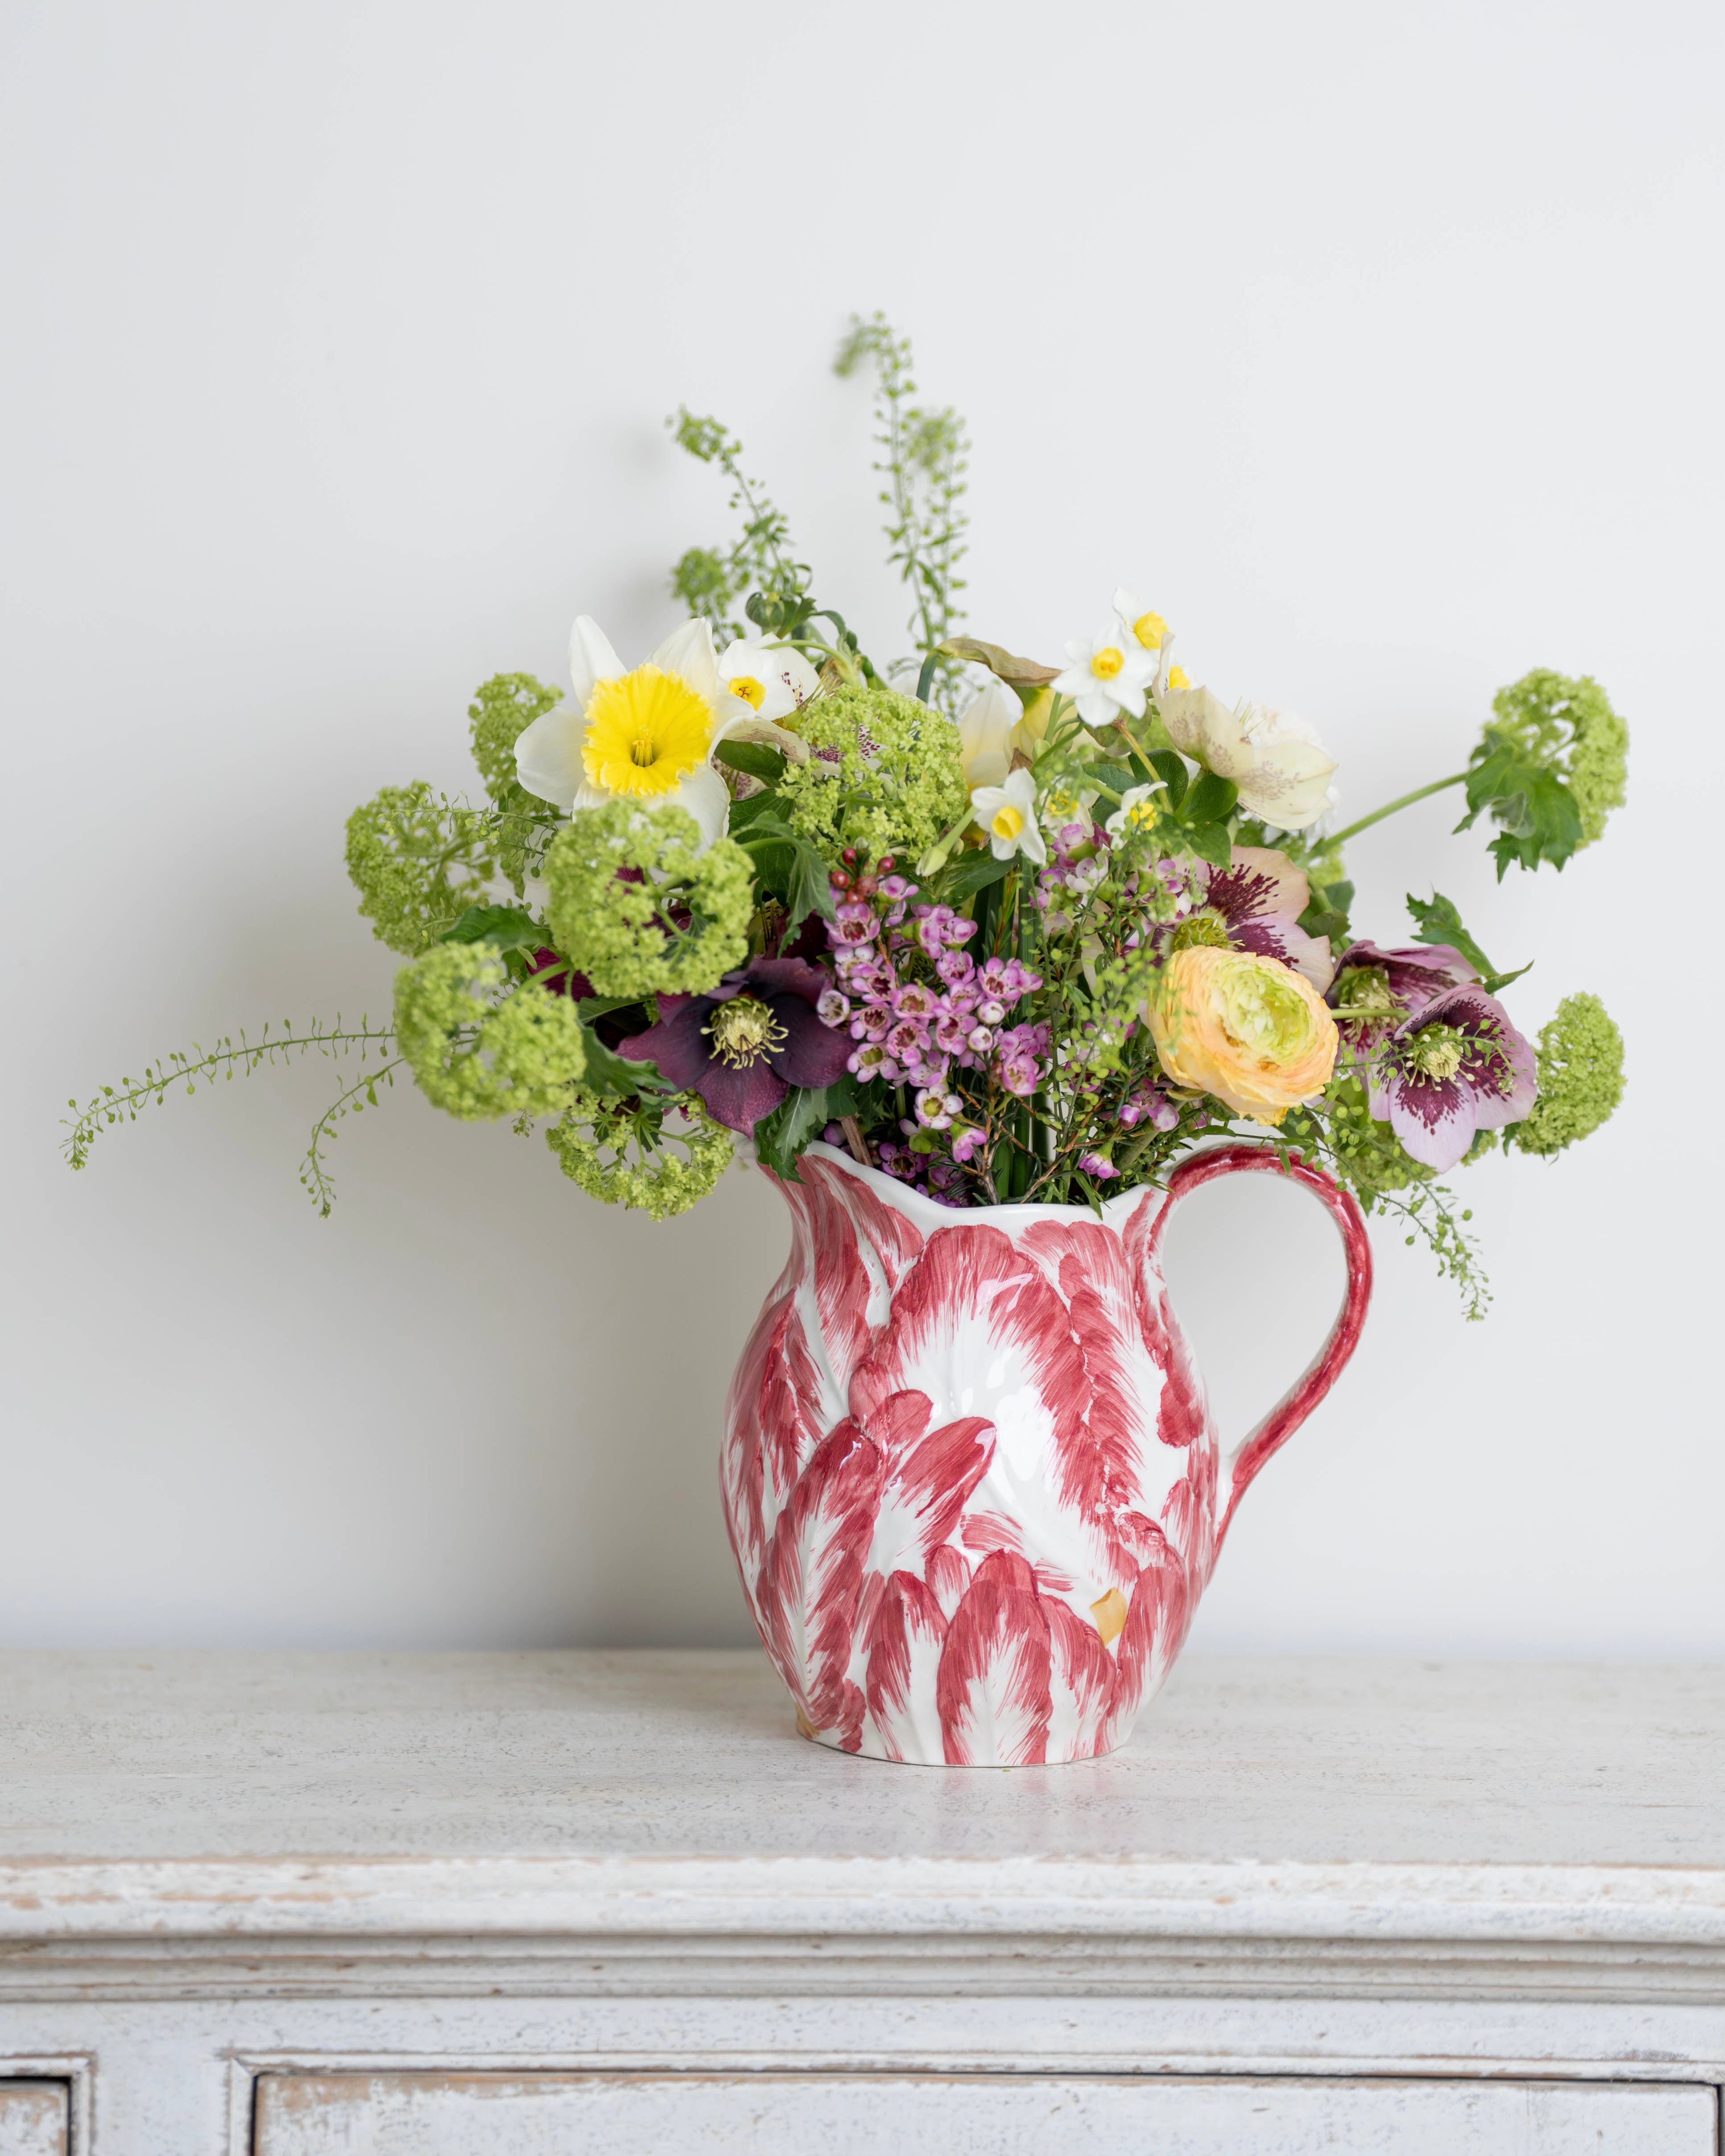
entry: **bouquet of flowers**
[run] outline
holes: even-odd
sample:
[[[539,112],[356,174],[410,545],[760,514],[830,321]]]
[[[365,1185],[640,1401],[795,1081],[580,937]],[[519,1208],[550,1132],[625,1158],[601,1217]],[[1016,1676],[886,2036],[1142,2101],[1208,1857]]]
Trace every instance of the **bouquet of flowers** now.
[[[671,578],[687,618],[647,657],[628,664],[590,618],[575,622],[567,692],[519,673],[486,681],[469,711],[483,803],[442,797],[424,783],[386,788],[349,819],[347,863],[375,936],[403,957],[389,1026],[290,1028],[174,1055],[95,1096],[71,1124],[69,1160],[82,1167],[95,1132],[168,1091],[311,1049],[359,1057],[359,1075],[318,1123],[301,1178],[328,1213],[327,1137],[403,1067],[438,1107],[543,1133],[561,1169],[592,1195],[665,1219],[695,1203],[739,1153],[790,1179],[812,1142],[837,1147],[949,1207],[1080,1203],[1161,1179],[1189,1148],[1225,1133],[1304,1158],[1426,1240],[1477,1316],[1486,1296],[1470,1239],[1440,1178],[1497,1146],[1549,1157],[1598,1127],[1622,1093],[1621,1039],[1595,997],[1574,993],[1531,1043],[1501,997],[1519,974],[1493,965],[1445,896],[1409,897],[1410,940],[1373,941],[1356,931],[1344,848],[1367,827],[1444,787],[1464,793],[1463,830],[1485,819],[1499,872],[1563,867],[1624,799],[1626,730],[1596,682],[1537,670],[1501,692],[1464,767],[1335,830],[1330,758],[1312,728],[1285,711],[1224,701],[1176,662],[1169,624],[1122,589],[1101,628],[1049,665],[959,633],[966,439],[957,414],[917,403],[908,346],[879,317],[854,325],[839,370],[874,367],[891,556],[913,595],[911,655],[878,667],[794,556],[784,518],[744,471],[740,445],[713,419],[676,416],[680,447],[728,475],[742,529],[728,547],[687,552]]]

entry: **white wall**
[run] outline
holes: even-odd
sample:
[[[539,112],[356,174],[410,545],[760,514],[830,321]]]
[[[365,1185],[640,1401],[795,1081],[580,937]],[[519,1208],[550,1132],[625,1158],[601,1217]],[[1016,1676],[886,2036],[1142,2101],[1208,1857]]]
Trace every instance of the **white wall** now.
[[[3,25],[6,356],[6,1242],[3,1641],[451,1644],[741,1641],[748,1636],[713,1489],[721,1385],[784,1243],[776,1198],[739,1174],[693,1216],[662,1229],[592,1205],[535,1145],[441,1119],[406,1092],[341,1139],[341,1204],[320,1223],[294,1180],[306,1127],[339,1081],[321,1066],[260,1075],[106,1137],[74,1179],[54,1150],[67,1095],[244,1023],[384,1008],[393,963],[356,916],[340,861],[346,811],[388,779],[463,783],[465,701],[498,668],[557,675],[572,613],[596,613],[627,654],[670,625],[666,565],[726,526],[719,485],[670,448],[661,419],[682,398],[741,430],[829,594],[890,649],[902,606],[877,565],[865,390],[826,371],[849,310],[880,305],[916,336],[924,386],[973,423],[973,627],[1043,655],[1101,620],[1117,579],[1154,598],[1207,678],[1321,721],[1353,813],[1462,762],[1494,688],[1537,663],[1599,675],[1635,726],[1634,804],[1568,871],[1493,884],[1479,837],[1450,841],[1451,795],[1360,841],[1361,922],[1397,941],[1404,890],[1446,890],[1502,964],[1538,957],[1513,1004],[1531,1031],[1573,988],[1602,991],[1630,1038],[1633,1096],[1619,1122],[1561,1164],[1488,1162],[1466,1186],[1498,1290],[1495,1316],[1470,1327],[1425,1257],[1380,1233],[1378,1307],[1341,1390],[1255,1488],[1200,1623],[1207,1645],[1645,1655],[1725,1654],[1725,1434],[1718,1406],[1720,921],[1720,15],[1697,5],[874,5],[411,0],[13,0]],[[1305,1358],[1339,1276],[1328,1229],[1295,1192],[1254,1186],[1196,1199],[1175,1235],[1178,1278],[1225,1422],[1239,1429]]]

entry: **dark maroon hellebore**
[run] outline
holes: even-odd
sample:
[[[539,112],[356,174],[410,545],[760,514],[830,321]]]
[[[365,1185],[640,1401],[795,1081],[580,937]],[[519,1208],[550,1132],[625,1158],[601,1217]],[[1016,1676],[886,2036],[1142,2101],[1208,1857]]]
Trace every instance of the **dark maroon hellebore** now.
[[[727,973],[714,992],[659,997],[660,1023],[620,1042],[619,1052],[630,1060],[651,1061],[671,1085],[698,1092],[713,1118],[745,1136],[783,1101],[792,1086],[819,1089],[836,1081],[845,1071],[854,1045],[847,1030],[831,1029],[817,1015],[816,1003],[833,983],[820,968],[798,958],[755,957],[743,968]]]

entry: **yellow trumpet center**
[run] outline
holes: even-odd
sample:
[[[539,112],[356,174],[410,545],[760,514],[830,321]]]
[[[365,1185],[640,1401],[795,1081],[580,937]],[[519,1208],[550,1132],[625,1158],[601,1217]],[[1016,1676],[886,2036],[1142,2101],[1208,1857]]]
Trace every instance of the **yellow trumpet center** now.
[[[993,836],[1006,841],[1015,841],[1024,829],[1025,819],[1022,812],[1011,803],[1004,803],[999,807],[991,819],[989,828]]]
[[[1132,624],[1132,632],[1138,643],[1146,649],[1154,649],[1159,648],[1167,633],[1167,624],[1164,618],[1154,611],[1149,611],[1138,617]]]
[[[1116,647],[1107,646],[1096,651],[1091,660],[1091,670],[1096,677],[1105,680],[1112,680],[1120,675],[1125,663],[1123,653]]]
[[[747,675],[739,675],[731,679],[727,685],[731,692],[747,701],[757,712],[764,701],[766,691],[764,685],[756,678]]]
[[[682,677],[647,663],[624,675],[599,681],[588,702],[582,760],[588,782],[614,793],[650,797],[671,793],[707,756],[713,718],[707,701]]]
[[[1183,690],[1190,686],[1190,680],[1184,669],[1176,664],[1168,670],[1168,684],[1170,688]]]

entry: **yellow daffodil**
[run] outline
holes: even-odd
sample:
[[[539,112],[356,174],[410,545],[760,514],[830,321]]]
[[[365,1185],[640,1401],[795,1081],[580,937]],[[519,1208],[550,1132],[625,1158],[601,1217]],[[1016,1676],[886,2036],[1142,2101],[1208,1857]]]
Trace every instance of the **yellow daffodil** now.
[[[756,732],[760,724],[752,703],[732,693],[721,675],[707,623],[691,619],[665,640],[644,663],[626,672],[605,635],[590,618],[583,615],[572,630],[570,661],[573,696],[529,725],[515,745],[517,775],[525,789],[568,814],[621,798],[684,808],[695,818],[706,845],[724,831],[731,797],[710,759],[719,742],[728,735]]]
[[[1117,624],[1090,641],[1070,641],[1066,646],[1070,665],[1050,685],[1055,690],[1074,698],[1081,718],[1091,726],[1111,723],[1117,712],[1142,716],[1147,689],[1158,674],[1158,656]]]
[[[759,721],[779,721],[788,718],[818,694],[820,679],[810,662],[794,648],[763,639],[745,639],[735,641],[718,657],[718,671],[730,692],[748,702]]]

